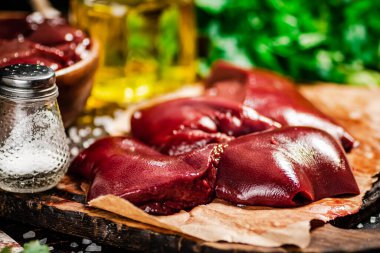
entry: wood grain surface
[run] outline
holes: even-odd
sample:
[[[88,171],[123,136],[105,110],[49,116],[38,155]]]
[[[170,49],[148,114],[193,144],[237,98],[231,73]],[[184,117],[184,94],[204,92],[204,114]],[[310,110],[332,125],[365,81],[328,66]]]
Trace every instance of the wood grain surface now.
[[[183,235],[130,220],[108,212],[92,208],[85,205],[85,197],[81,188],[81,182],[67,176],[62,181],[57,188],[43,193],[30,195],[0,192],[0,216],[35,225],[68,234],[89,238],[97,242],[134,251],[151,252],[287,252],[325,252],[358,251],[380,251],[380,229],[349,229],[339,228],[330,224],[324,225],[319,222],[313,222],[312,238],[311,243],[306,249],[301,249],[291,246],[286,246],[279,248],[267,248],[244,245],[221,243],[209,243]],[[366,108],[366,114],[372,110],[376,112],[380,109],[380,91],[356,88],[351,88],[335,86],[316,86],[302,88],[302,92],[329,114],[345,125],[349,125],[355,128],[365,127],[368,122],[363,122],[367,116],[360,108]],[[359,213],[335,221],[334,225],[351,228],[380,209],[380,195],[378,191],[380,184],[376,182],[371,191],[365,195],[364,204]],[[347,96],[355,96],[357,104],[353,105],[353,111],[344,111],[345,117],[340,113],[342,104],[346,103]],[[380,143],[380,129],[379,136],[373,136],[373,146],[377,147]],[[372,117],[371,120],[379,120],[370,124],[380,123],[380,113],[377,117]],[[369,159],[363,158],[363,166],[370,166]],[[363,134],[363,132],[355,132],[354,134]],[[333,103],[336,107],[329,107]],[[336,102],[330,103],[333,98]],[[372,127],[377,128],[380,124]]]

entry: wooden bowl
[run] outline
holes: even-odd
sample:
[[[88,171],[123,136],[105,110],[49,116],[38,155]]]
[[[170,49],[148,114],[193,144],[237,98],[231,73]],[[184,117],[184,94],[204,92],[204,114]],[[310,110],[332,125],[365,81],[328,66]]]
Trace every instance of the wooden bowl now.
[[[83,109],[90,94],[93,84],[95,71],[97,67],[99,50],[99,45],[97,41],[91,38],[91,46],[88,54],[86,58],[81,60],[70,66],[56,71],[56,81],[59,91],[58,102],[65,128],[71,125],[79,115]],[[0,11],[0,19],[19,19],[17,18],[23,19],[30,13],[21,11]]]
[[[59,91],[58,102],[60,109],[65,128],[71,125],[79,115],[83,109],[89,96],[90,96],[94,80],[94,75],[97,67],[99,51],[99,45],[97,41],[91,38],[91,45],[87,57],[68,67],[56,71],[56,81]]]

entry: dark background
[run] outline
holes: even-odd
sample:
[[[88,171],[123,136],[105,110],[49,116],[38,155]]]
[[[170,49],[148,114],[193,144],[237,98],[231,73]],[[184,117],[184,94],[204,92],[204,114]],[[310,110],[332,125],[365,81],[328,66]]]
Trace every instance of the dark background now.
[[[13,10],[28,11],[32,11],[32,8],[28,0],[1,0],[0,3],[0,10]],[[58,9],[64,13],[67,13],[69,4],[69,0],[50,0],[50,1],[54,7]]]

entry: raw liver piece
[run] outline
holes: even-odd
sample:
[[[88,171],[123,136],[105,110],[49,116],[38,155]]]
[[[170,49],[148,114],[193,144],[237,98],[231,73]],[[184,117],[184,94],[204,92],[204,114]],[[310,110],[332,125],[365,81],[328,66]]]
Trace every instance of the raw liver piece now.
[[[138,141],[127,137],[110,137],[99,140],[81,153],[72,163],[69,170],[72,174],[77,174],[89,180],[91,184],[87,197],[88,201],[103,195],[112,194],[128,200],[148,212],[154,214],[170,214],[183,209],[188,209],[198,205],[210,202],[214,196],[214,192],[216,177],[216,169],[219,153],[218,145],[212,144],[181,156],[173,157],[161,154]]]
[[[280,207],[295,206],[312,202],[323,198],[346,194],[359,194],[359,190],[343,150],[333,137],[321,130],[308,127],[286,127],[277,130],[243,136],[229,142],[222,155],[218,165],[216,192],[217,197],[236,204],[276,206]]]
[[[0,33],[0,39],[12,39],[16,38],[21,35],[22,36],[26,36],[32,32],[32,30],[30,26],[24,18],[12,18],[6,19],[4,18],[0,18],[0,28],[1,26]]]
[[[82,31],[70,26],[64,19],[59,17],[52,19],[45,19],[37,14],[32,14],[26,17],[6,19],[0,20],[0,27],[6,27],[0,31],[0,67],[19,63],[40,64],[48,66],[54,70],[58,70],[71,65],[79,61],[84,57],[90,41]]]
[[[21,41],[17,39],[11,40],[0,40],[0,66],[3,66],[21,63],[32,64],[42,64],[50,67],[55,70],[61,68],[66,64],[67,59],[64,58],[64,52],[56,48],[52,48],[48,47],[29,41]]]
[[[229,141],[235,137],[254,132],[277,128],[281,125],[261,115],[254,110],[229,100],[218,98],[196,97],[198,98],[183,98],[167,101],[141,110],[134,113],[131,122],[131,127],[133,136],[165,153],[172,155],[176,155],[190,151],[196,148],[202,147],[209,143],[219,143]]]
[[[29,16],[28,19],[30,26],[33,27],[33,31],[28,38],[30,40],[36,43],[42,44],[48,46],[54,46],[61,45],[67,43],[73,42],[76,44],[81,44],[86,37],[83,31],[71,26],[69,26],[66,20],[60,17],[57,17],[53,19],[46,19],[41,22],[33,19],[33,16]]]
[[[321,130],[307,127],[288,127],[279,129],[246,135],[233,140],[225,144],[210,144],[182,155],[175,156],[164,155],[134,139],[127,137],[110,137],[99,140],[75,158],[69,169],[70,173],[80,175],[91,183],[87,197],[88,201],[103,195],[112,194],[128,200],[149,213],[163,215],[169,214],[210,202],[215,196],[235,204],[276,206],[283,207],[302,205],[324,198],[345,194],[359,194],[358,188],[343,150],[333,137]]]
[[[279,75],[269,71],[260,69],[254,69],[248,70],[236,67],[230,64],[223,62],[217,62],[213,67],[210,77],[206,81],[206,85],[211,88],[207,91],[208,95],[223,97],[240,102],[254,109],[259,113],[275,120],[283,125],[296,126],[308,126],[318,128],[326,131],[340,141],[345,149],[348,153],[355,145],[355,140],[344,128],[340,126],[332,119],[320,111],[298,92],[294,84],[289,80]]]

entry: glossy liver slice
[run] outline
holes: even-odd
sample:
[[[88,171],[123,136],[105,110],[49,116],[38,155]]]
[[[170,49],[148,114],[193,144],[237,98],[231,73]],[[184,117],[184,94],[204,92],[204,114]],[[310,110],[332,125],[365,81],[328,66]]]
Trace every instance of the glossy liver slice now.
[[[236,204],[273,206],[282,207],[295,206],[309,203],[323,198],[346,194],[359,194],[359,190],[343,150],[333,137],[318,129],[307,127],[285,127],[277,130],[243,136],[231,141],[225,149],[218,165],[218,172],[216,190],[217,197]]]
[[[168,101],[137,111],[133,116],[131,122],[131,131],[133,136],[148,144],[153,146],[163,153],[172,155],[176,155],[187,152],[206,145],[210,143],[221,143],[229,141],[235,137],[254,132],[278,128],[280,124],[259,114],[254,110],[235,102],[220,98],[200,97],[194,98],[181,98]]]
[[[259,113],[272,119],[284,125],[293,126],[308,126],[321,129],[329,133],[341,142],[345,150],[348,152],[357,144],[354,138],[341,126],[332,119],[323,113],[299,93],[294,83],[282,76],[267,70],[257,69],[245,69],[237,67],[225,62],[218,62],[214,64],[210,77],[205,81],[208,88],[207,95],[221,97],[242,103],[247,106],[255,110]]]

